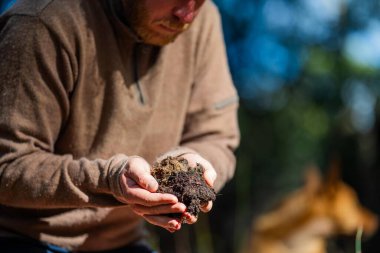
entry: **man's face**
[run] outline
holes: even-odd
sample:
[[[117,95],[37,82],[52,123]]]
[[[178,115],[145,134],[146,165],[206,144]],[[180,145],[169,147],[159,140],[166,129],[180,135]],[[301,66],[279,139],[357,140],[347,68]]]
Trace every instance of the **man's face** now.
[[[174,41],[177,36],[188,28],[198,13],[205,0],[125,0],[123,1],[126,12],[126,18],[131,26],[131,27],[145,43],[155,45],[162,46]]]

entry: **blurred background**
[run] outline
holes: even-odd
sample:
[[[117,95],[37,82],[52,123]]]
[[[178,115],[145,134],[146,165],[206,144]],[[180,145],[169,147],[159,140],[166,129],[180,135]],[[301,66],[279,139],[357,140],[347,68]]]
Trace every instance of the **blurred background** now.
[[[16,0],[0,0],[0,14],[2,13],[10,7]]]
[[[380,137],[379,106],[378,100],[380,92],[380,1],[368,0],[216,0],[222,15],[226,43],[231,71],[241,99],[240,124],[242,135],[241,145],[237,153],[238,165],[234,180],[222,192],[210,217],[210,225],[213,232],[213,252],[238,252],[246,242],[252,219],[269,208],[280,199],[301,185],[305,168],[311,163],[317,164],[324,174],[333,156],[340,156],[343,180],[356,190],[362,204],[378,214],[380,213],[379,160]],[[362,252],[370,253],[380,252],[379,233],[364,243]],[[334,252],[354,252],[353,241],[336,239]]]
[[[233,78],[240,96],[239,118],[242,137],[241,144],[237,152],[237,170],[234,178],[220,193],[210,215],[201,215],[197,224],[193,226],[186,226],[179,232],[173,235],[160,230],[154,242],[166,253],[175,252],[181,253],[194,252],[204,253],[241,252],[247,243],[253,220],[269,209],[282,198],[302,185],[305,168],[312,163],[318,165],[323,175],[333,157],[340,157],[343,180],[357,191],[361,204],[380,215],[380,156],[380,116],[379,112],[380,76],[380,1],[376,0],[214,0],[221,12],[229,62]],[[330,244],[329,253],[354,252],[354,238],[337,238]],[[380,253],[380,233],[363,242],[363,253]],[[0,1],[0,12],[12,1]]]

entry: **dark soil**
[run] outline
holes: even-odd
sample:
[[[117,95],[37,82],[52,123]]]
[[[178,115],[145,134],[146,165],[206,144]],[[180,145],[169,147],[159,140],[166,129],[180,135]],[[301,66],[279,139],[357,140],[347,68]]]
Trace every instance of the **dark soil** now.
[[[158,181],[159,185],[158,192],[163,193],[169,193],[175,195],[181,203],[185,204],[189,213],[197,217],[201,206],[209,201],[214,201],[216,198],[216,193],[206,182],[203,177],[204,169],[199,163],[196,167],[190,167],[186,159],[179,157],[172,157],[168,156],[159,163],[155,163],[152,169],[152,176]],[[180,218],[182,214],[174,214],[170,216]]]

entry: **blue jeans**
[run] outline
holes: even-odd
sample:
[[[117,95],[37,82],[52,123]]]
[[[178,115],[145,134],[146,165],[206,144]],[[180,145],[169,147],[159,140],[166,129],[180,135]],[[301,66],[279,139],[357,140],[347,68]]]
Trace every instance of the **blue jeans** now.
[[[53,245],[45,244],[35,240],[26,238],[0,238],[0,252],[3,253],[74,253],[68,250]],[[136,243],[137,244],[128,245],[124,247],[116,249],[104,251],[96,251],[96,253],[158,253],[151,249],[147,246],[142,244]]]

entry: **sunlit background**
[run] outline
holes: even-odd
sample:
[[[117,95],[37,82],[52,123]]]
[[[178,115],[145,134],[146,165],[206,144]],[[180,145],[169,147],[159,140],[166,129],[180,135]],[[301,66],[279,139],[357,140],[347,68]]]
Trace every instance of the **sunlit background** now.
[[[253,219],[269,208],[281,198],[301,185],[305,168],[312,163],[317,164],[324,173],[333,156],[341,159],[343,179],[355,188],[363,204],[380,215],[380,136],[379,105],[378,100],[380,93],[380,1],[374,0],[214,0],[221,12],[229,62],[234,81],[241,99],[239,117],[242,134],[242,142],[237,154],[238,165],[235,177],[221,192],[210,215],[202,215],[195,226],[186,227],[174,235],[162,233],[157,241],[165,253],[177,251],[181,253],[192,252],[209,253],[218,252],[240,252],[247,241]],[[329,253],[354,252],[353,239],[339,238],[330,243]],[[379,233],[371,239],[363,242],[363,253],[376,253],[380,252]],[[0,1],[0,12],[5,9],[6,3]]]
[[[238,169],[233,182],[226,187],[211,217],[211,228],[215,232],[213,244],[213,252],[238,252],[246,242],[252,219],[268,209],[281,198],[301,185],[305,169],[309,164],[316,163],[324,174],[333,156],[341,158],[343,179],[354,187],[364,205],[380,215],[380,186],[379,132],[380,58],[380,0],[276,0],[257,1],[247,0],[215,0],[221,12],[231,71],[241,99],[240,122],[242,133],[242,143],[237,153]],[[328,252],[354,252],[353,239],[336,238]],[[380,252],[379,234],[363,244],[363,252]]]
[[[0,14],[2,13],[10,7],[16,0],[0,0]]]

